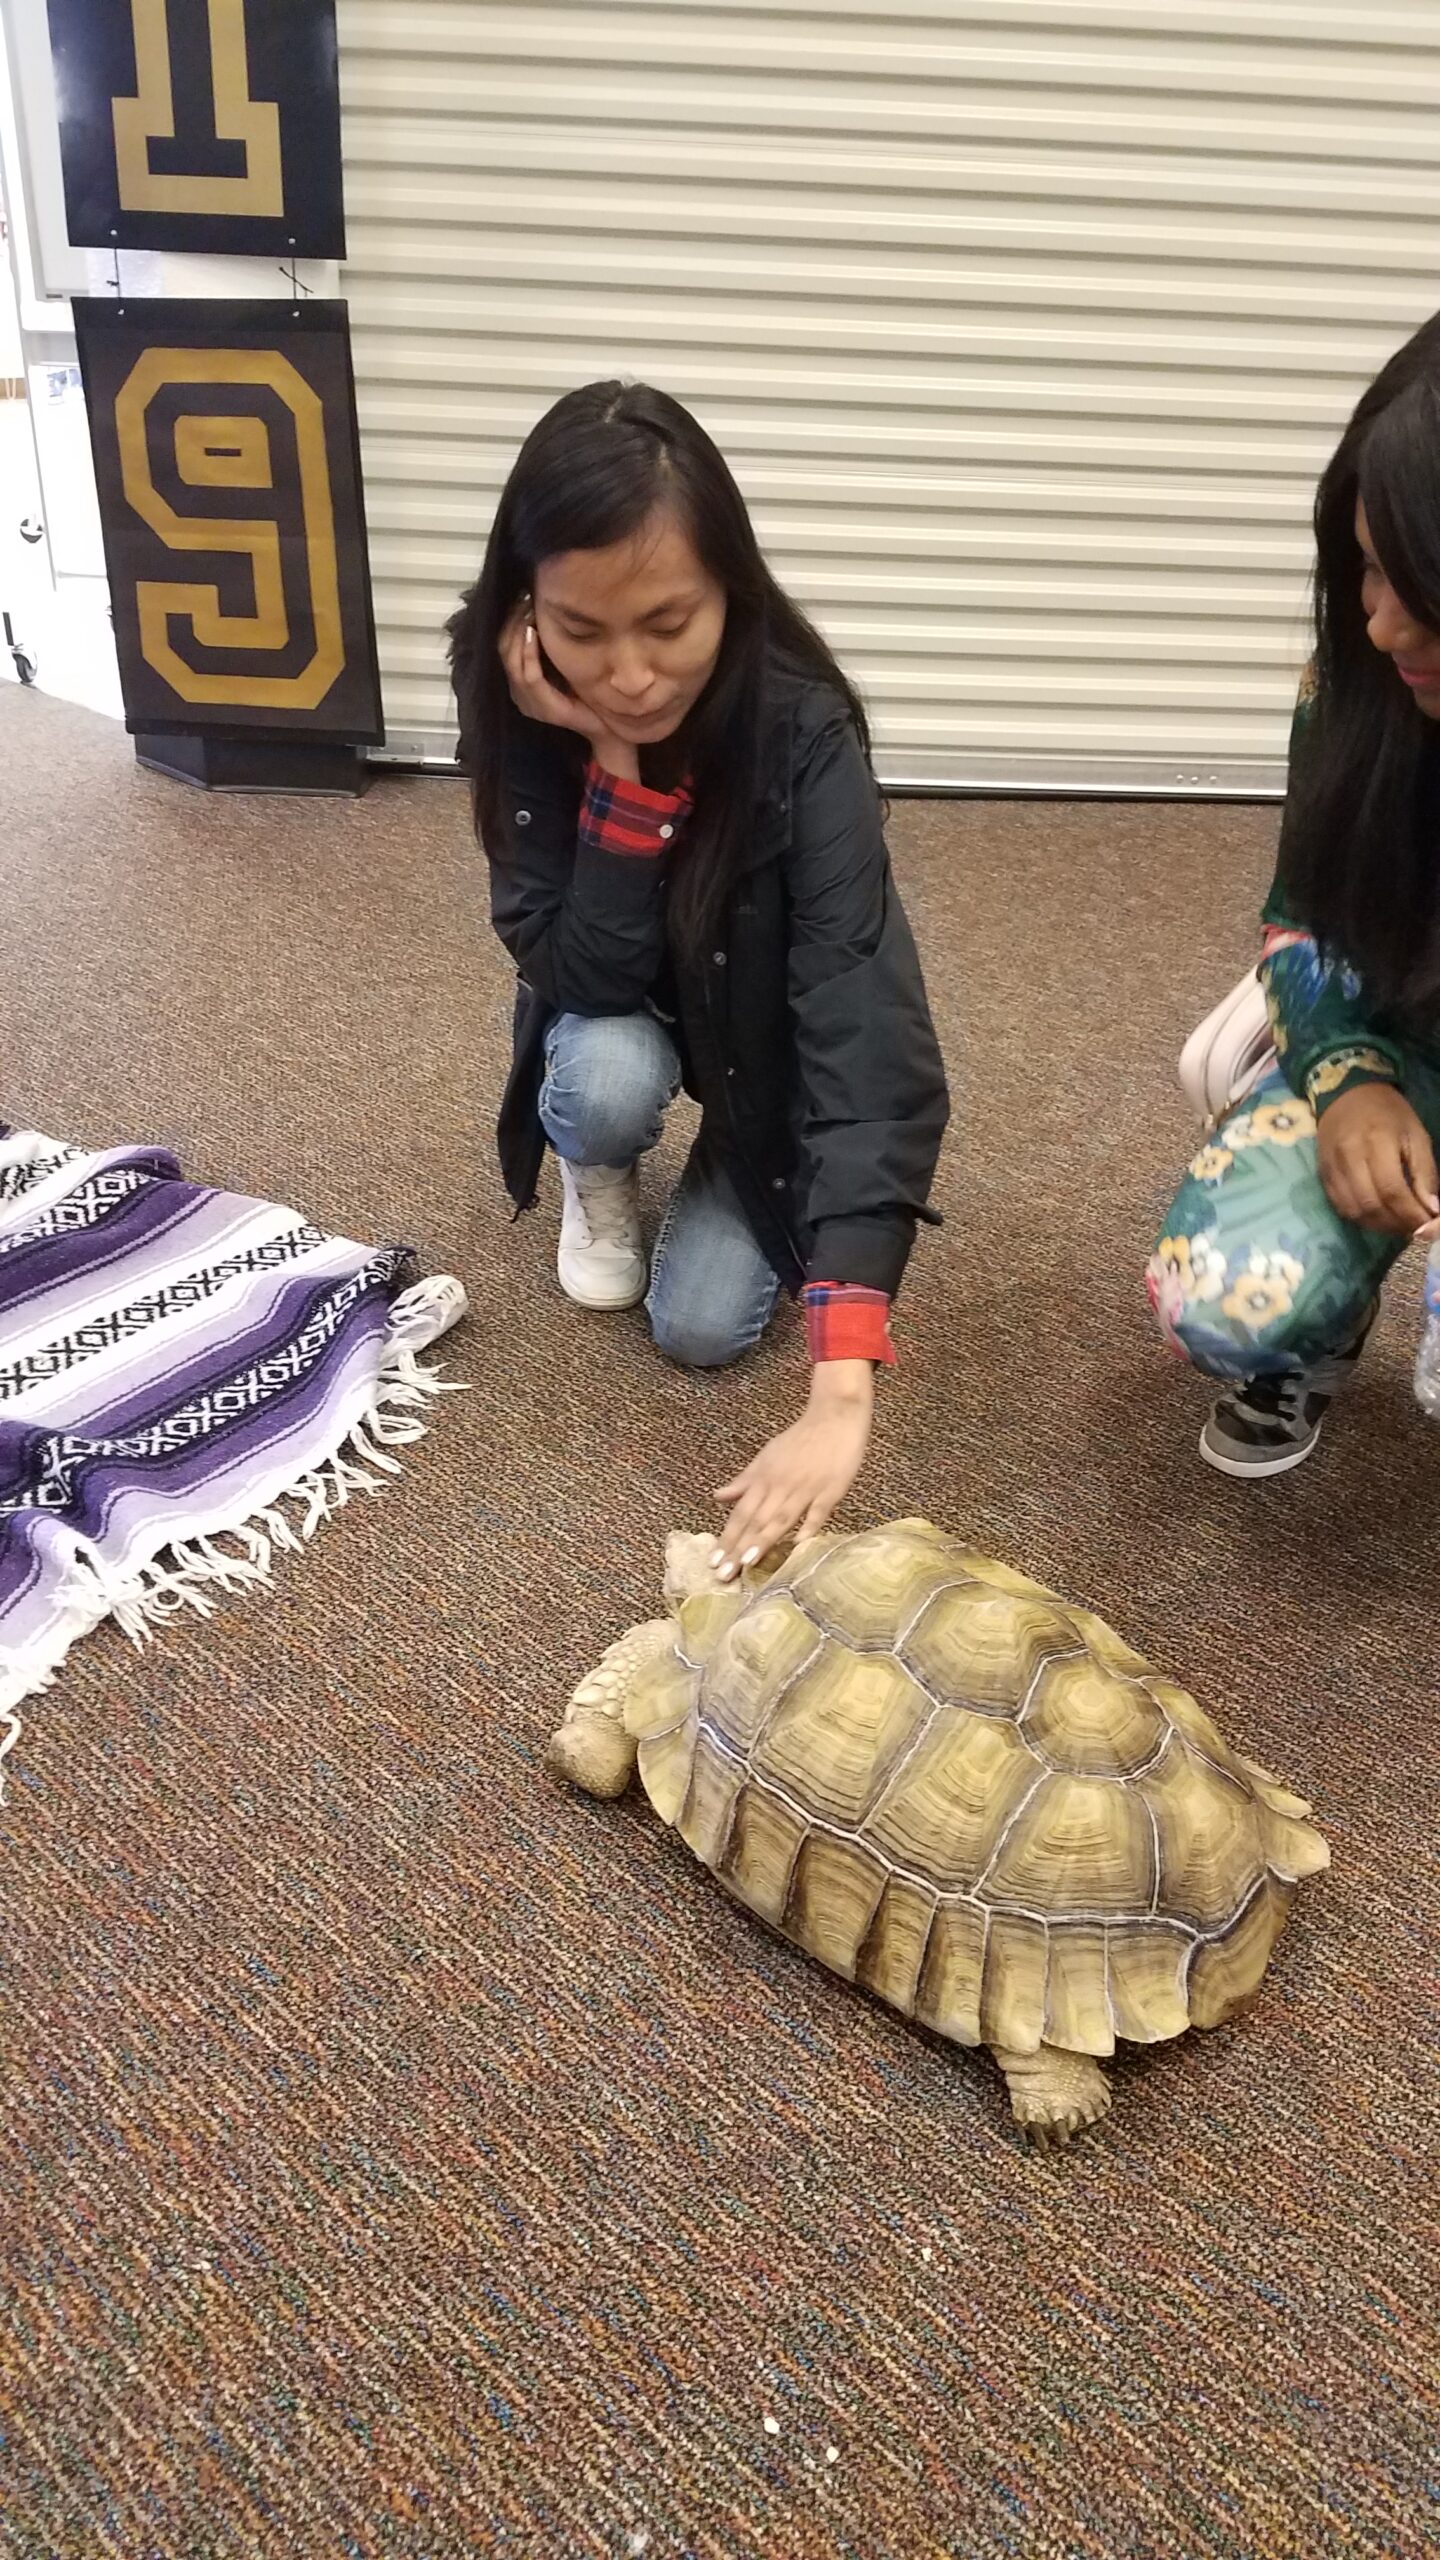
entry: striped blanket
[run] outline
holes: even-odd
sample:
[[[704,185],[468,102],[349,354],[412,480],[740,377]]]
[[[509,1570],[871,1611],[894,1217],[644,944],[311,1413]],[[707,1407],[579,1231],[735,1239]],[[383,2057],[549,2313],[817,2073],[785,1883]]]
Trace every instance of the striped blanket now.
[[[413,1284],[408,1253],[330,1237],[291,1210],[182,1181],[177,1160],[160,1148],[124,1147],[92,1152],[0,1125],[0,1764],[16,1739],[18,1702],[48,1684],[73,1643],[111,1612],[137,1642],[181,1606],[211,1611],[217,1594],[267,1580],[274,1549],[295,1549],[350,1495],[399,1470],[392,1449],[424,1435],[424,1408],[442,1383],[414,1355],[465,1311],[462,1285],[448,1277]]]

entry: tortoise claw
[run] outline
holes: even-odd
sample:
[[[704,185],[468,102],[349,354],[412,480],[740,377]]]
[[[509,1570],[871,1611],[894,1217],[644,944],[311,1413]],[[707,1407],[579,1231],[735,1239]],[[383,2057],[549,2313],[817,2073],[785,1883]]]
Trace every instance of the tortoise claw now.
[[[1042,2045],[1036,2053],[1023,2055],[996,2050],[1010,2090],[1013,2112],[1027,2139],[1038,2150],[1048,2152],[1067,2146],[1075,2136],[1104,2118],[1111,2106],[1111,2093],[1098,2063],[1090,2056]]]

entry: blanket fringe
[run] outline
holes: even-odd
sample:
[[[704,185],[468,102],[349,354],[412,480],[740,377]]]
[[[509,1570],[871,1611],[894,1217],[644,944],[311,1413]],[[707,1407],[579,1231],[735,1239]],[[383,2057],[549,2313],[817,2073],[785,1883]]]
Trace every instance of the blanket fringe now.
[[[297,1479],[271,1507],[230,1531],[174,1544],[128,1581],[110,1575],[92,1554],[79,1569],[93,1573],[103,1592],[106,1608],[138,1648],[152,1640],[155,1629],[186,1608],[205,1618],[215,1614],[219,1594],[240,1594],[271,1583],[274,1553],[299,1553],[322,1525],[358,1494],[379,1495],[402,1468],[392,1449],[411,1446],[427,1435],[426,1407],[440,1394],[465,1390],[422,1364],[408,1346],[397,1345],[390,1351],[368,1408],[333,1458]],[[278,1503],[298,1505],[298,1517],[291,1517]]]
[[[110,1615],[140,1650],[164,1624],[185,1609],[209,1619],[225,1595],[240,1595],[271,1584],[274,1556],[301,1552],[319,1528],[358,1495],[380,1495],[403,1468],[393,1451],[412,1446],[428,1434],[428,1411],[442,1394],[466,1391],[464,1382],[444,1380],[439,1366],[421,1363],[402,1326],[391,1340],[369,1404],[335,1455],[288,1486],[272,1505],[232,1528],[174,1543],[132,1576],[116,1575],[89,1545],[73,1561],[64,1596],[93,1627]],[[3,1762],[22,1731],[17,1699],[54,1686],[55,1669],[29,1672],[0,1702],[0,1794],[3,1790]],[[465,1308],[459,1282],[445,1283],[460,1300],[448,1322]],[[410,1301],[437,1287],[432,1281],[407,1294]]]

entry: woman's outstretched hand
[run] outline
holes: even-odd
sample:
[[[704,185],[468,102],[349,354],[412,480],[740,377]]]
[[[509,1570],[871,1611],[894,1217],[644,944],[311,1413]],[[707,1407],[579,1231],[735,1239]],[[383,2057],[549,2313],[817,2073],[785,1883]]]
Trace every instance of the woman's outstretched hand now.
[[[717,1491],[717,1500],[733,1507],[717,1542],[715,1562],[726,1580],[777,1547],[812,1535],[824,1528],[859,1476],[870,1443],[875,1393],[872,1363],[863,1359],[816,1363],[806,1410],[796,1422],[772,1438],[738,1476]]]
[[[533,601],[525,596],[504,625],[498,646],[513,703],[524,717],[585,737],[595,760],[608,774],[638,782],[640,773],[637,749],[610,735],[578,698],[561,691],[545,674],[533,618]]]

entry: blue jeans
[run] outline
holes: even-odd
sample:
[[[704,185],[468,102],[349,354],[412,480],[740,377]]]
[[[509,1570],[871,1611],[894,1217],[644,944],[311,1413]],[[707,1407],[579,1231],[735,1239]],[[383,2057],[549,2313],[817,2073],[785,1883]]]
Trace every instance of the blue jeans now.
[[[758,1343],[774,1311],[780,1284],[749,1225],[730,1178],[701,1135],[669,1203],[655,1247],[646,1306],[654,1339],[662,1354],[687,1367],[727,1366]],[[610,1017],[558,1016],[547,1033],[539,1112],[547,1138],[560,1159],[575,1165],[628,1166],[656,1144],[681,1080],[679,1055],[662,1022],[649,1013]]]

